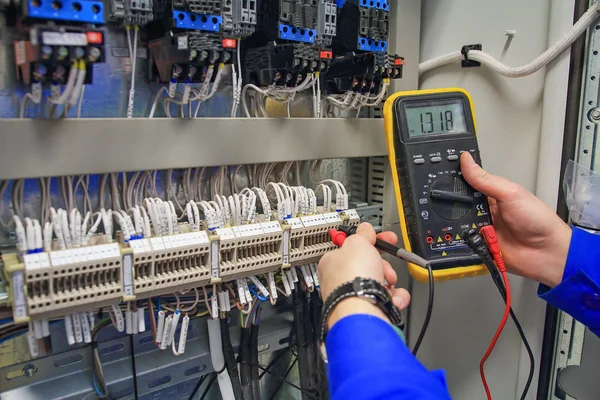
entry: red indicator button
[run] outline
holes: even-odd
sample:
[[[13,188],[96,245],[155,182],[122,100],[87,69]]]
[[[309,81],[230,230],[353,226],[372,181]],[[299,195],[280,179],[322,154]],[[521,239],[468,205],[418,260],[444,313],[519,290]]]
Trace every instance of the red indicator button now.
[[[103,34],[100,32],[87,32],[86,37],[87,35],[87,40],[89,44],[102,44],[103,42]]]
[[[237,41],[234,39],[224,39],[223,38],[222,43],[223,48],[236,48],[237,44]]]

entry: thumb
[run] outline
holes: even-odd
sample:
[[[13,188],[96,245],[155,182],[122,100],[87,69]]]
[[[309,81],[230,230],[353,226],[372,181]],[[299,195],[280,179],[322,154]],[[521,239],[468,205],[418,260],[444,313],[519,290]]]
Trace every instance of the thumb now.
[[[368,242],[372,244],[373,246],[376,242],[376,233],[372,225],[366,222],[360,225],[357,229],[356,234],[368,240]]]
[[[462,173],[465,179],[473,188],[489,197],[491,197],[499,201],[508,200],[509,196],[514,193],[518,186],[517,184],[502,177],[493,175],[480,167],[474,160],[469,152],[464,152],[461,156],[460,162]]]

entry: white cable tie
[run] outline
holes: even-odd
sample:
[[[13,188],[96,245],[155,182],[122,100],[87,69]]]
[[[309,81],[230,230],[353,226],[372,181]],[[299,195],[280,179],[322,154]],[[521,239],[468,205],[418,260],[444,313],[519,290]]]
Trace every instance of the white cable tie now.
[[[241,305],[245,305],[247,303],[245,294],[244,289],[243,281],[242,279],[238,279],[236,280],[236,284],[238,291],[238,295],[240,302]]]
[[[165,321],[165,311],[159,311],[158,314],[158,319],[155,342],[159,346],[162,341],[164,327]]]
[[[35,338],[34,334],[30,328],[27,334],[27,340],[29,351],[30,354],[32,358],[37,358],[39,355],[39,347]]]
[[[186,344],[190,318],[187,314],[183,318],[181,327],[177,353],[178,351],[179,355],[184,353]]]
[[[78,315],[80,315],[81,327],[82,327],[83,339],[84,343],[88,344],[92,342],[92,339],[90,325],[88,318],[88,313],[84,312],[82,312]]]
[[[73,328],[73,323],[70,315],[66,315],[64,318],[64,326],[68,344],[71,346],[75,344],[75,338]]]
[[[125,313],[125,320],[126,330],[125,328],[126,334],[128,334],[129,335],[133,333],[132,322],[132,312],[129,310],[128,309]]]
[[[145,310],[143,307],[139,307],[137,311],[138,329],[138,333],[142,333],[146,331],[145,317]]]
[[[32,327],[34,334],[35,339],[41,339],[45,336],[43,336],[43,332],[41,320],[33,320],[32,323]]]
[[[119,332],[123,332],[125,328],[124,323],[124,318],[121,309],[116,305],[111,305],[111,309],[115,318],[116,328]]]
[[[159,348],[162,350],[166,349],[169,338],[171,335],[172,323],[173,317],[174,316],[171,315],[167,316],[164,322],[164,327],[162,335],[162,339],[161,339]]]
[[[43,337],[49,337],[50,335],[49,321],[48,319],[44,319],[40,322],[42,322],[42,333]]]

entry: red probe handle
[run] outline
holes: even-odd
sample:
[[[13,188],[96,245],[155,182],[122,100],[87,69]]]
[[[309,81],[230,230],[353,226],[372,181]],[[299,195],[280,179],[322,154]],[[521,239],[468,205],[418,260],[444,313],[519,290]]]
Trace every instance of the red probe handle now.
[[[341,231],[334,229],[330,229],[329,232],[332,241],[335,246],[341,247],[344,243],[347,238],[347,234]]]

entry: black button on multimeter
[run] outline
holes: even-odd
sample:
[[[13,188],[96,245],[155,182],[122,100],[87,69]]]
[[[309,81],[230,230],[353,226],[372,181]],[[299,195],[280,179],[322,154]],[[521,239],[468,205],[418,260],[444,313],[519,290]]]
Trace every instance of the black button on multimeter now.
[[[430,261],[436,281],[484,274],[486,270],[478,256],[474,254],[461,236],[463,231],[470,228],[479,228],[491,223],[487,198],[468,185],[461,175],[459,158],[462,152],[469,152],[480,164],[479,150],[476,136],[474,112],[469,94],[461,89],[437,89],[396,93],[387,100],[384,109],[386,140],[393,177],[405,248]],[[415,265],[409,264],[410,273],[418,280],[427,281],[428,271]]]

